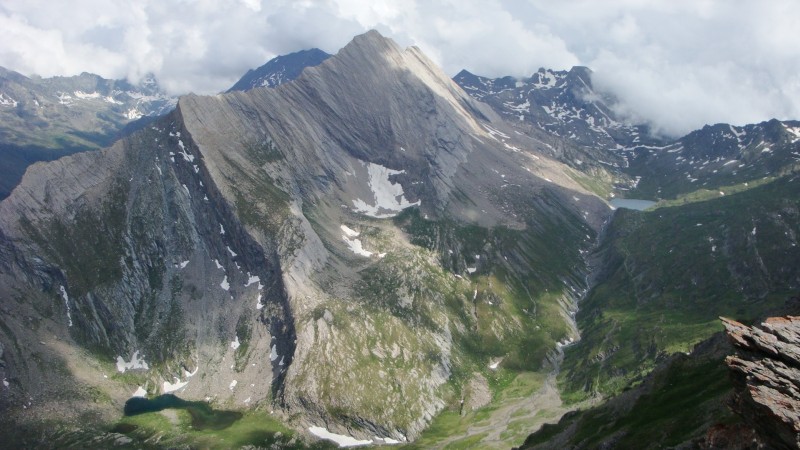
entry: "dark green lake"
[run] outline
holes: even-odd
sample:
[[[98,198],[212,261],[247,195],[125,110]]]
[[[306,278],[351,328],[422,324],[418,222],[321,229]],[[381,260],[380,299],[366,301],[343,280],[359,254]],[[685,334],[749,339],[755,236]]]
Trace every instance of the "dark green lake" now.
[[[124,416],[131,416],[170,409],[184,409],[191,415],[191,427],[197,430],[221,430],[230,426],[242,417],[242,413],[234,411],[216,410],[204,402],[183,400],[173,394],[165,394],[151,399],[139,397],[133,397],[126,402],[124,408]]]

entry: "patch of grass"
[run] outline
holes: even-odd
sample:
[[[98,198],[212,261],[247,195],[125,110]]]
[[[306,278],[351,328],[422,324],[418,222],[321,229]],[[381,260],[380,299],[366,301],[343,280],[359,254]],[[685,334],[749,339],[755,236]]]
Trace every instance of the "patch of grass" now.
[[[663,448],[683,444],[703,435],[707,427],[719,423],[731,423],[737,420],[726,406],[726,398],[732,391],[732,386],[725,366],[719,357],[706,357],[695,358],[680,355],[654,372],[639,389],[643,394],[630,400],[614,401],[588,410],[566,416],[556,425],[545,426],[526,440],[523,449],[547,443],[560,434],[568,440],[563,445],[569,447],[596,448],[613,441],[615,448]],[[574,423],[575,429],[566,435],[566,430]]]
[[[457,411],[444,411],[435,417],[428,428],[424,432],[422,436],[415,442],[403,447],[405,449],[421,449],[430,448],[448,437],[465,433],[468,426],[473,421],[474,413],[469,414],[465,417],[461,417]]]
[[[49,219],[45,224],[33,224],[25,216],[19,221],[28,236],[54,261],[65,271],[68,283],[69,295],[77,297],[84,295],[97,287],[120,280],[122,276],[122,268],[120,262],[124,255],[124,235],[126,227],[127,182],[117,178],[109,192],[108,196],[99,207],[83,206],[77,210],[72,220],[57,218]]]
[[[459,413],[457,403],[435,417],[430,425],[416,442],[402,448],[416,449],[431,448],[454,436],[465,434],[471,426],[486,426],[491,425],[495,414],[505,405],[510,402],[529,397],[542,387],[546,374],[534,372],[524,372],[520,373],[502,369],[484,374],[495,394],[491,403],[487,406],[474,411],[466,411],[462,417]],[[529,421],[525,420],[514,421],[512,429],[505,436],[501,436],[509,446],[516,444],[521,441],[529,432]],[[481,448],[480,439],[485,438],[485,433],[469,437],[454,444],[460,445],[464,444]]]
[[[222,449],[238,448],[248,445],[268,448],[273,445],[289,449],[295,448],[330,449],[337,447],[331,443],[323,442],[309,444],[297,438],[294,432],[266,413],[257,411],[245,413],[235,420],[226,422],[224,426],[202,426],[202,422],[217,413],[208,407],[208,411],[198,409],[194,412],[182,409],[169,409],[170,413],[152,412],[124,417],[113,429],[135,440],[128,446],[131,448],[140,448],[142,444],[152,442],[155,438],[159,447],[176,447],[187,446],[193,448]]]
[[[262,231],[268,236],[276,236],[284,222],[290,216],[289,207],[290,196],[277,186],[276,182],[267,173],[260,171],[254,173],[244,170],[240,164],[227,157],[223,156],[226,162],[231,168],[229,179],[234,190],[236,214],[244,224]]]
[[[589,175],[582,172],[570,169],[567,173],[570,177],[585,189],[597,195],[602,198],[608,198],[613,190],[613,178],[604,170],[600,169],[596,169]]]
[[[256,140],[242,144],[246,155],[258,166],[262,166],[268,163],[279,161],[285,158],[282,152],[280,151],[272,140],[268,138],[265,138],[260,140]]]
[[[451,443],[445,446],[444,449],[451,450],[463,450],[477,448],[482,448],[480,441],[489,433],[482,433],[471,436],[465,438]]]
[[[674,199],[666,200],[660,200],[652,208],[657,208],[679,206],[691,203],[700,202],[717,199],[722,196],[721,191],[725,195],[729,195],[738,193],[775,181],[777,177],[765,177],[763,178],[727,186],[722,186],[712,189],[700,189],[683,194]]]
[[[244,312],[239,318],[236,328],[236,336],[238,337],[239,345],[234,354],[235,364],[235,370],[239,372],[243,371],[246,366],[249,359],[249,347],[252,331],[252,327],[250,318],[248,312]]]

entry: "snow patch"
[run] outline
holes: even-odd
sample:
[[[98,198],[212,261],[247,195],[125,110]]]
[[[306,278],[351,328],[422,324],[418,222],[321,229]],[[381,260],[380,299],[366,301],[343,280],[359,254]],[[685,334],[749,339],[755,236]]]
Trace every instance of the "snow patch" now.
[[[249,272],[248,273],[248,280],[244,286],[247,287],[255,283],[260,283],[260,278],[257,276],[251,276]]]
[[[238,383],[238,381],[236,380],[232,380],[229,386],[229,389],[232,390],[235,388]]]
[[[123,115],[129,120],[136,120],[142,117],[144,115],[135,108],[131,108]],[[60,98],[60,102],[61,104],[61,99]]]
[[[347,236],[343,235],[343,239],[346,243],[349,249],[354,253],[365,257],[369,257],[373,255],[373,252],[368,251],[363,248],[363,245],[360,239],[349,239]]]
[[[215,259],[213,260],[218,270],[219,269],[224,270],[224,267],[221,265],[217,259]]]
[[[138,388],[132,395],[132,397],[139,397],[144,398],[147,396],[147,392],[142,386],[138,386]]]
[[[270,359],[271,362],[274,362],[278,357],[277,349],[275,344],[273,344],[271,348]]]
[[[194,161],[195,157],[192,155],[186,152],[186,150],[182,140],[178,139],[178,144],[181,150],[179,153],[182,155],[185,161],[191,163]]]
[[[361,162],[367,166],[369,179],[368,184],[372,192],[374,205],[369,204],[363,200],[359,199],[353,200],[354,210],[355,212],[378,218],[386,218],[393,217],[402,210],[412,206],[419,206],[421,201],[410,203],[404,196],[403,186],[399,183],[394,183],[389,180],[390,176],[396,175],[404,173],[404,171],[393,170],[377,164]]]
[[[238,335],[236,335],[235,338],[235,340],[230,343],[230,347],[235,350],[239,348],[240,347],[240,343],[238,337]]]
[[[220,284],[220,286],[223,290],[228,291],[229,291],[230,285],[227,279],[227,275],[225,275],[223,280]]]
[[[79,99],[97,99],[101,97],[101,94],[97,92],[88,93],[81,91],[75,91],[73,95]]]
[[[258,296],[256,308],[258,309],[256,310],[261,310],[265,305],[261,303],[262,297],[262,296],[260,293]]]
[[[131,357],[131,361],[126,362],[122,356],[117,356],[116,365],[117,369],[120,373],[124,373],[127,370],[138,369],[149,370],[148,364],[144,361],[143,356],[140,360],[139,356],[139,352],[135,351]]]
[[[16,100],[7,95],[3,93],[0,93],[0,106],[11,107],[16,107],[18,103]]]
[[[186,261],[181,262],[178,266],[180,269],[184,269],[189,263],[189,260],[184,260]]]
[[[71,316],[71,309],[70,307],[68,295],[64,286],[60,286],[60,291],[66,307],[66,313],[68,321],[68,326],[71,327],[73,326],[73,322]]]
[[[374,442],[371,440],[359,440],[350,436],[331,433],[327,428],[315,426],[308,427],[310,433],[319,438],[332,441],[341,447],[352,447],[369,445]]]
[[[234,258],[238,255],[228,246],[226,246],[227,251],[232,255],[230,256]]]
[[[800,141],[800,127],[790,127],[785,124],[783,124],[783,125],[787,132],[788,132],[794,136],[792,139],[792,143],[794,143]],[[0,104],[2,104],[1,100]]]
[[[344,232],[346,236],[351,237],[357,237],[361,234],[360,233],[356,231],[351,229],[345,225],[340,225],[340,229]]]
[[[567,347],[575,342],[573,338],[566,338],[562,341],[560,341],[556,343],[556,347],[559,348]]]
[[[345,242],[350,250],[354,253],[365,257],[369,257],[373,255],[373,252],[368,251],[364,248],[362,243],[360,239],[350,239],[356,237],[360,235],[360,233],[350,228],[345,225],[340,225],[340,229],[341,229],[343,233],[342,237]],[[383,252],[382,256],[379,255],[381,258],[386,255]]]
[[[181,382],[178,377],[174,377],[176,383],[170,383],[166,381],[163,382],[162,390],[162,394],[173,392],[183,388],[187,385],[189,381]]]
[[[488,133],[493,139],[497,140],[496,136],[500,136],[502,138],[507,139],[511,138],[508,135],[492,127],[485,124],[484,123],[484,128],[486,129]]]

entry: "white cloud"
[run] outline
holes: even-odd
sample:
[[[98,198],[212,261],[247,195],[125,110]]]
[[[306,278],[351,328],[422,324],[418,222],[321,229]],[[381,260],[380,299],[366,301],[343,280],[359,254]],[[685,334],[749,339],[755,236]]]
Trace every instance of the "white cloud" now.
[[[452,75],[464,68],[484,76],[528,76],[540,67],[566,69],[579,63],[593,68],[597,85],[621,99],[620,111],[632,119],[649,123],[663,133],[680,134],[708,123],[726,121],[739,124],[775,118],[800,118],[800,40],[796,39],[796,18],[800,16],[800,3],[792,0],[708,0],[686,1],[662,0],[577,0],[566,2],[543,0],[414,0],[398,1],[321,0],[77,0],[63,2],[29,0],[0,3],[0,65],[28,74],[67,75],[88,71],[112,78],[128,77],[134,81],[151,71],[172,93],[211,93],[228,89],[247,69],[259,66],[273,56],[312,47],[334,53],[355,35],[374,27],[404,45],[417,45]]]

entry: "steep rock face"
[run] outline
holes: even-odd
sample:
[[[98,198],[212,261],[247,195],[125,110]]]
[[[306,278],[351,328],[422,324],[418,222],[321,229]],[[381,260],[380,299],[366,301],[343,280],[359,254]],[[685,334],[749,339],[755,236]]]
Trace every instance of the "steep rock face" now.
[[[611,210],[578,183],[579,174],[545,155],[543,141],[516,133],[484,105],[474,101],[415,48],[403,50],[374,31],[358,37],[336,55],[280,87],[206,97],[184,96],[174,113],[103,152],[79,155],[34,167],[14,194],[0,205],[4,288],[20,305],[4,309],[1,341],[7,350],[5,370],[16,393],[31,392],[58,378],[26,363],[24,345],[57,337],[95,351],[108,370],[117,355],[122,367],[132,367],[133,378],[110,377],[132,391],[139,383],[152,393],[176,389],[181,396],[240,407],[270,402],[298,427],[315,425],[363,438],[414,439],[438,411],[456,403],[475,373],[486,372],[490,356],[515,370],[537,370],[556,343],[577,337],[572,318],[574,303],[586,288],[584,255]],[[26,329],[26,317],[46,318],[46,325]],[[7,394],[13,405],[22,398]],[[50,352],[43,360],[60,360]]]
[[[4,297],[17,301],[5,303],[2,312],[5,379],[10,383],[3,396],[4,404],[18,407],[23,398],[31,397],[23,414],[48,416],[54,409],[62,420],[97,407],[84,405],[85,394],[68,401],[59,394],[77,381],[77,389],[99,384],[108,392],[116,406],[140,386],[153,395],[181,388],[182,395],[194,398],[216,397],[218,401],[241,402],[250,397],[257,401],[272,398],[281,385],[277,381],[291,359],[294,332],[275,252],[256,243],[232,214],[205,171],[192,156],[191,141],[182,139],[177,113],[104,151],[78,154],[54,162],[34,164],[21,185],[2,204],[2,286]],[[53,371],[32,363],[28,349],[35,342],[43,364],[63,368]],[[78,344],[92,353],[81,357],[80,350],[63,351],[63,347]],[[78,370],[80,357],[96,362]],[[268,358],[272,352],[286,358]]]
[[[729,338],[737,349],[737,355],[726,357],[726,363],[733,373],[737,387],[737,391],[732,404],[734,410],[752,424],[761,438],[773,448],[800,448],[800,356],[800,317],[791,316],[769,318],[758,326],[749,327],[729,319],[722,319]]]

